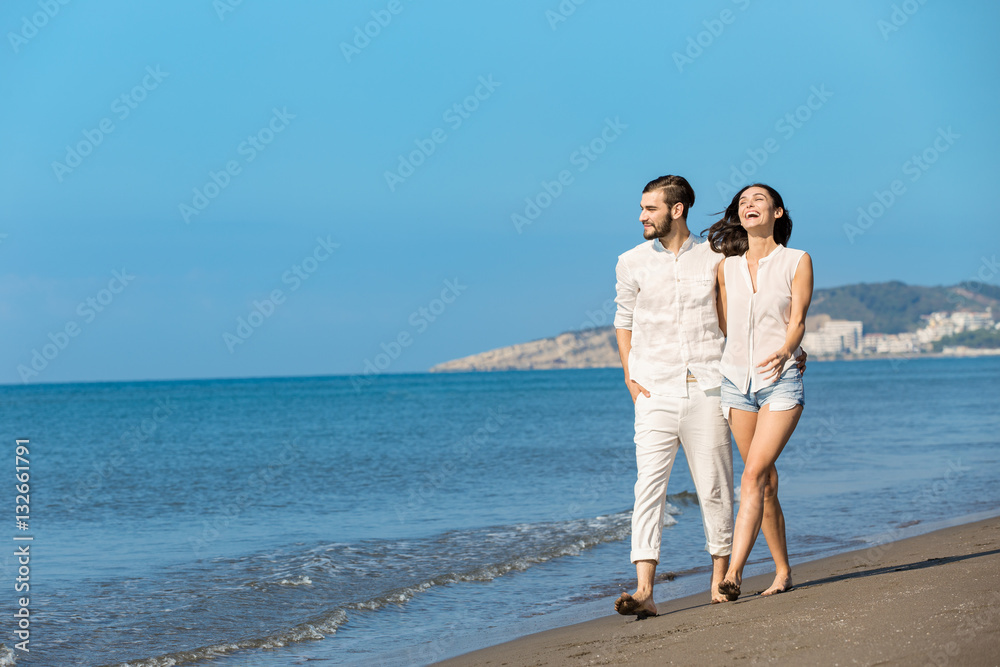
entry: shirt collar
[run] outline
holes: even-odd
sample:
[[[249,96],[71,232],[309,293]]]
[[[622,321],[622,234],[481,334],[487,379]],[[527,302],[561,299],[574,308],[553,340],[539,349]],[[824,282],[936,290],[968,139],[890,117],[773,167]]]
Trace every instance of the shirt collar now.
[[[694,234],[689,233],[688,237],[683,243],[678,254],[678,256],[691,249],[696,243]],[[653,240],[653,249],[659,252],[671,252],[663,246],[662,239],[658,238]]]
[[[777,256],[785,246],[778,244],[776,248],[772,250],[769,254],[759,260],[758,259],[758,263],[766,261],[772,258]]]

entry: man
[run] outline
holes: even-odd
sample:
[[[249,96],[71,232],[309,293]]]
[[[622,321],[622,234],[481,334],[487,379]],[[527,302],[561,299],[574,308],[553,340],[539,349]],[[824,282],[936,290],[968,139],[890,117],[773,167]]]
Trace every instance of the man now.
[[[696,242],[687,227],[687,215],[696,195],[685,178],[668,174],[648,183],[642,192],[640,221],[647,241],[620,255],[617,266],[616,334],[625,380],[635,405],[635,439],[638,470],[632,526],[631,560],[636,566],[638,585],[635,594],[623,593],[614,606],[619,613],[643,618],[657,615],[652,592],[659,557],[667,484],[678,446],[683,446],[700,504],[706,538],[706,548],[712,559],[711,602],[727,600],[717,589],[728,568],[733,528],[733,465],[730,432],[720,404],[721,375],[719,367],[725,340],[718,321],[716,275],[722,255],[713,251],[707,242]]]

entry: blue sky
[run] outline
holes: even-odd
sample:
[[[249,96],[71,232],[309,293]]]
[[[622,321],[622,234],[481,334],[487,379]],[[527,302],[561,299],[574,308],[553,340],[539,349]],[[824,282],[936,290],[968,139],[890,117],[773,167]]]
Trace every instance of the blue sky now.
[[[503,3],[376,1],[344,3],[188,0],[180,3],[11,0],[0,7],[0,97],[5,100],[0,135],[0,383],[360,373],[378,358],[381,372],[419,372],[440,361],[603,322],[613,293],[615,256],[642,241],[637,207],[643,184],[662,173],[685,174],[698,194],[688,225],[700,231],[728,201],[729,182],[769,182],[782,193],[796,224],[790,244],[813,254],[818,287],[891,280],[934,286],[972,279],[1000,249],[992,207],[1000,150],[996,3],[717,0],[701,3],[562,1]]]

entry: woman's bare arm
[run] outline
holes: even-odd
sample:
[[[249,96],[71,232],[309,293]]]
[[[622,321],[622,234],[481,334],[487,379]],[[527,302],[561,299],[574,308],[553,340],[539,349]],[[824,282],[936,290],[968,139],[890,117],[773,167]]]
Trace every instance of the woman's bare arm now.
[[[786,331],[786,340],[783,346],[759,365],[767,374],[767,379],[779,376],[786,362],[800,345],[805,332],[805,320],[811,300],[813,289],[813,269],[810,255],[806,253],[801,259],[794,275],[792,285],[792,294],[789,321]]]
[[[724,269],[725,259],[718,264],[716,291],[716,304],[719,322],[719,326],[722,332],[723,336],[727,336],[727,328],[726,291]]]

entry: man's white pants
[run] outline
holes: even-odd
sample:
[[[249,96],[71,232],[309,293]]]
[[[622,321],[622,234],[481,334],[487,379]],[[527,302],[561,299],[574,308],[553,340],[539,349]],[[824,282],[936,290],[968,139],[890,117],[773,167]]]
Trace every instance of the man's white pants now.
[[[635,502],[632,520],[631,561],[648,560],[659,561],[668,480],[679,444],[683,447],[690,468],[700,505],[706,539],[706,550],[715,557],[731,554],[733,527],[733,463],[729,429],[722,412],[719,387],[704,393],[695,382],[687,382],[688,396],[683,398],[639,394],[635,407],[635,438],[638,475],[635,487]]]

